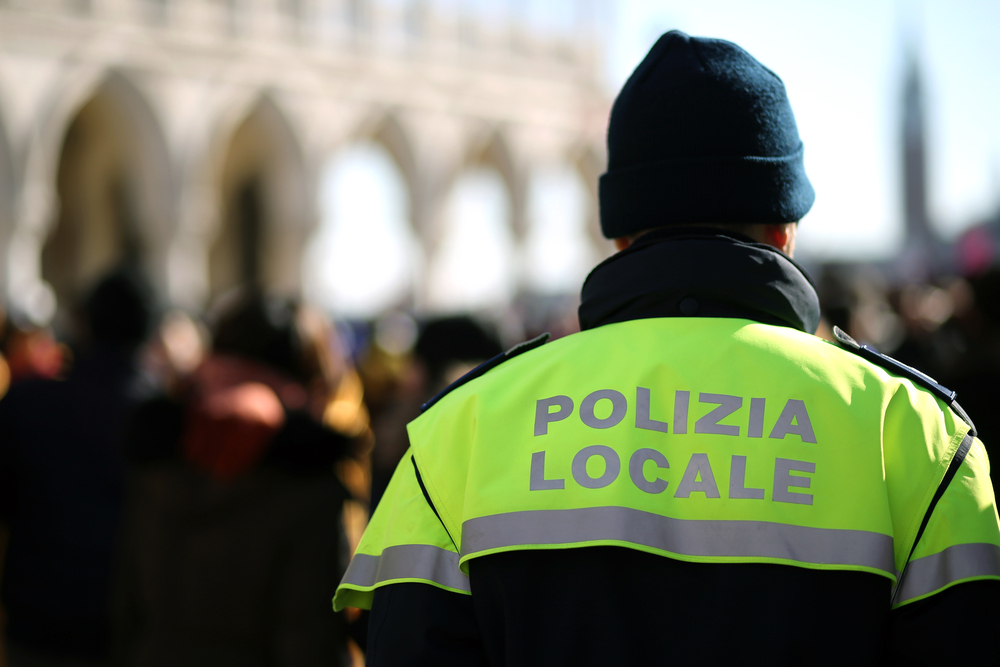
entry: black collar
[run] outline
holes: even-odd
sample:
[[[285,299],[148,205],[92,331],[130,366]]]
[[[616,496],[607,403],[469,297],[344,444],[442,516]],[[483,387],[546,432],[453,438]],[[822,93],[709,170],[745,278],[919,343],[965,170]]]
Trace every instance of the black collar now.
[[[779,250],[738,234],[707,228],[679,227],[659,230],[643,235],[628,248],[605,260],[590,273],[583,285],[579,313],[581,329],[585,330],[612,323],[644,318],[685,316],[742,318],[764,323],[791,327],[812,334],[819,324],[820,308],[815,288],[803,269]]]

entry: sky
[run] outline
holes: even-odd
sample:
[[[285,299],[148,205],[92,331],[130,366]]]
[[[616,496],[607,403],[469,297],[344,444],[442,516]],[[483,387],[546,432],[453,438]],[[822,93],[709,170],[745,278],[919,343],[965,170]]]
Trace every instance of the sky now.
[[[805,166],[817,194],[816,204],[801,224],[796,256],[812,260],[874,260],[893,256],[903,241],[901,132],[903,76],[909,57],[915,58],[922,76],[927,148],[929,210],[932,225],[949,241],[1000,207],[1000,0],[698,0],[431,0],[440,11],[468,11],[487,21],[512,11],[536,31],[567,34],[586,26],[600,38],[604,55],[602,75],[610,100],[661,33],[676,28],[693,35],[724,38],[740,45],[784,80],[805,148]],[[440,311],[496,306],[510,297],[518,281],[542,292],[574,292],[598,258],[583,236],[583,220],[589,211],[584,192],[571,173],[550,170],[533,174],[529,189],[530,234],[525,248],[516,248],[504,221],[510,205],[497,173],[474,171],[457,180],[446,206],[446,236],[431,267],[408,227],[405,187],[388,154],[372,146],[350,148],[331,158],[321,188],[322,223],[306,273],[313,299],[344,315],[368,317],[401,302],[411,287],[427,301],[416,305]],[[380,248],[376,255],[357,252],[364,246]],[[357,237],[363,226],[369,242]]]
[[[677,28],[692,35],[722,38],[739,44],[784,80],[805,147],[805,167],[817,193],[816,204],[800,225],[799,253],[818,259],[874,259],[891,255],[903,241],[900,128],[903,75],[908,51],[918,59],[924,90],[928,164],[929,207],[932,224],[946,238],[951,238],[1000,207],[1000,24],[1000,2],[981,0],[839,0],[835,2],[808,0],[700,0],[696,2],[621,0],[602,10],[610,14],[605,38],[608,88],[617,90],[661,32]]]

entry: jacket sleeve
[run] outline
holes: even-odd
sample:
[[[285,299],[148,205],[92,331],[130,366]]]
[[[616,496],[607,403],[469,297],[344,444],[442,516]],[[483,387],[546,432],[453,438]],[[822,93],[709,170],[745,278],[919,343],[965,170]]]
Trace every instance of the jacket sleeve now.
[[[370,610],[375,590],[393,583],[416,583],[428,585],[463,596],[471,595],[468,577],[460,570],[458,549],[425,497],[412,461],[412,454],[409,450],[400,462],[367,528],[335,595],[333,603],[336,611],[350,606]]]
[[[978,438],[968,435],[971,441],[968,451],[954,477],[949,481],[927,522],[926,527],[903,571],[893,602],[893,607],[900,607],[934,595],[960,583],[984,580],[1000,580],[1000,519],[997,514],[988,458],[984,447]]]
[[[1000,624],[1000,528],[985,448],[978,439],[973,438],[968,453],[941,496],[901,576],[889,620],[888,645],[892,664],[924,665],[969,664],[1000,664],[1000,642],[995,631]]]
[[[373,610],[369,622],[367,665],[371,666],[388,665],[486,665],[484,651],[475,618],[468,577],[460,571],[458,550],[425,496],[412,460],[412,453],[408,451],[399,464],[346,572],[334,598],[335,609],[351,606]]]

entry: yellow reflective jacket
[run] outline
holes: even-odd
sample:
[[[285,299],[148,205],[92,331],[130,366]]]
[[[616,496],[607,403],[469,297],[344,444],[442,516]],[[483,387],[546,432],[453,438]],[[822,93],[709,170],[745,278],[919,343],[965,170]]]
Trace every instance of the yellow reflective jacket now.
[[[893,580],[895,607],[934,594],[962,581],[1000,578],[1000,530],[984,447],[946,401],[911,379],[801,331],[739,318],[641,318],[594,328],[531,350],[456,388],[409,426],[411,448],[398,469],[335,596],[335,607],[369,607],[373,589],[394,582],[419,582],[469,594],[468,561],[499,551],[615,545],[688,561],[710,563],[773,563],[806,568],[871,572]]]

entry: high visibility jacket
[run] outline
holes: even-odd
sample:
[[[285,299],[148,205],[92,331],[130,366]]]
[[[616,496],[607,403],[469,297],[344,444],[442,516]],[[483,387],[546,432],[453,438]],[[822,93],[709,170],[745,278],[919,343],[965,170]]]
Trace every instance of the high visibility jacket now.
[[[335,598],[335,607],[370,607],[373,589],[390,583],[417,582],[469,594],[468,562],[497,552],[609,545],[639,550],[679,560],[708,563],[772,563],[804,568],[871,572],[894,582],[893,606],[904,605],[972,579],[1000,579],[1000,529],[985,451],[967,422],[941,398],[911,379],[803,332],[738,318],[641,318],[600,326],[526,352],[452,391],[409,426],[411,446],[377,510]]]

